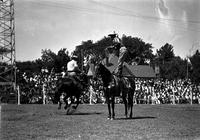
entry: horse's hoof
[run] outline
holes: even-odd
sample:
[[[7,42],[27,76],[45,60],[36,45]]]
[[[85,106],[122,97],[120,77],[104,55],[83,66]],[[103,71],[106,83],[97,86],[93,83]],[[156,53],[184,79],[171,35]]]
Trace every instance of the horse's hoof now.
[[[67,108],[66,115],[70,115],[70,110],[68,109]]]
[[[114,120],[116,118],[113,117],[109,120]]]

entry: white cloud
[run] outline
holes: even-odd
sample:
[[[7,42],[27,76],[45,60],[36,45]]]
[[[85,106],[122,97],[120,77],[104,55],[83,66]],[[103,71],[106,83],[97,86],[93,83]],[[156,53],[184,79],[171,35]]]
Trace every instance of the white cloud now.
[[[164,0],[159,0],[158,4],[158,8],[160,12],[161,13],[163,14],[161,15],[167,16],[168,14],[168,7],[166,5]]]
[[[159,21],[160,29],[163,33],[163,30],[167,36],[167,34],[169,35],[173,35],[173,31],[172,27],[167,19],[169,19],[171,17],[170,14],[169,8],[167,6],[164,0],[159,0],[157,3],[156,12],[158,13]]]
[[[182,16],[182,20],[184,24],[185,27],[188,27],[188,23],[187,19],[188,21],[187,12],[184,10],[183,9]]]

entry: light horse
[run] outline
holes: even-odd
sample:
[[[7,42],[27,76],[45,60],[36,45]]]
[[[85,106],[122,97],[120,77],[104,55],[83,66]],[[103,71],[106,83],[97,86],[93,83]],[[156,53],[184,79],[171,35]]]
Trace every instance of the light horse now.
[[[58,105],[58,109],[61,109],[62,102],[61,99],[62,94],[64,96],[63,101],[65,102],[65,106],[64,109],[66,109],[70,108],[71,104],[72,104],[74,99],[75,99],[74,103],[77,105],[73,106],[73,107],[75,110],[78,106],[80,102],[80,97],[84,90],[86,89],[87,85],[87,76],[85,74],[81,74],[80,79],[75,78],[73,77],[67,76],[63,78],[59,78],[56,85],[55,94],[55,99],[57,100],[59,107]],[[69,103],[68,104],[68,99],[71,99],[71,102]]]
[[[128,118],[128,114],[129,114],[129,118],[132,118],[133,111],[132,113],[133,105],[133,98],[135,90],[135,82],[133,78],[122,77],[121,79],[121,83],[122,85],[120,87],[119,82],[120,82],[118,77],[110,72],[102,63],[98,63],[95,69],[96,74],[94,75],[101,77],[103,84],[105,96],[107,101],[108,109],[108,119],[112,119],[111,120],[115,119],[115,110],[114,112],[115,104],[115,98],[116,96],[120,96],[120,92],[122,92],[122,96],[123,102],[125,106],[125,117]]]

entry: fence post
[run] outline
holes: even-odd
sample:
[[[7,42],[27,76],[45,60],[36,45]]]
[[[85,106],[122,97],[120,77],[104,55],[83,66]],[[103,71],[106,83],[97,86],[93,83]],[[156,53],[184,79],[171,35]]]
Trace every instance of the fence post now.
[[[175,104],[175,92],[173,90],[173,104]]]
[[[42,88],[43,96],[43,104],[45,104],[45,100],[46,96],[45,97],[45,92],[46,88],[45,90],[45,84],[43,82],[43,90]]]
[[[20,89],[18,84],[17,88],[18,98],[18,105],[20,105]]]

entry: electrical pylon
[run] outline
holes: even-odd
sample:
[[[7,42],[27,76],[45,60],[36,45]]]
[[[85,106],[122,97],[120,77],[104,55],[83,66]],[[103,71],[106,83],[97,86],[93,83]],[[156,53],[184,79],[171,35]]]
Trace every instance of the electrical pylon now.
[[[14,88],[15,90],[16,86],[16,64],[15,41],[15,31],[14,12],[14,0],[0,0],[0,86],[9,86]]]

